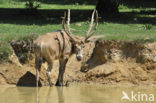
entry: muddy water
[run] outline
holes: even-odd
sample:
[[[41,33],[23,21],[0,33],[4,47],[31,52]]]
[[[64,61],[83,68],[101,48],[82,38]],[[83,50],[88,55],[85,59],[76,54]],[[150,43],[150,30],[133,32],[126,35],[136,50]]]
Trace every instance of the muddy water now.
[[[156,87],[152,86],[132,87],[113,86],[93,85],[86,85],[82,84],[84,85],[71,85],[68,87],[62,87],[64,88],[59,87],[55,87],[55,86],[51,88],[49,87],[41,87],[37,89],[38,88],[32,87],[5,87],[7,86],[0,87],[0,103],[152,103],[156,103]],[[121,100],[123,96],[123,92],[126,93],[130,100],[125,99]],[[153,94],[153,98],[152,96]]]

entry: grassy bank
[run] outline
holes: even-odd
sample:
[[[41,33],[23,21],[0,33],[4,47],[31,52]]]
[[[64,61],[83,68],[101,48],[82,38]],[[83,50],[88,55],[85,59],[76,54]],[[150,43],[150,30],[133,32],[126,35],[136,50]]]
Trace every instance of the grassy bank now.
[[[1,58],[6,58],[10,51],[8,49],[10,41],[14,39],[18,40],[22,38],[29,38],[29,34],[33,34],[31,33],[42,35],[48,32],[50,32],[62,29],[61,21],[60,17],[63,16],[63,12],[67,9],[70,8],[72,12],[71,13],[71,27],[74,34],[78,35],[82,35],[84,36],[89,26],[90,17],[91,13],[91,10],[95,8],[95,6],[93,5],[87,5],[71,4],[67,5],[55,4],[43,4],[42,2],[41,6],[38,11],[30,11],[25,9],[25,2],[16,2],[11,1],[11,2],[0,3],[0,37],[0,52]],[[97,32],[96,31],[95,35],[104,35],[102,36],[104,37],[100,39],[117,40],[152,40],[152,41],[156,40],[156,8],[151,7],[145,8],[132,8],[126,5],[120,5],[119,8],[120,13],[118,16],[114,16],[108,15],[100,20]],[[5,57],[2,56],[6,55]]]

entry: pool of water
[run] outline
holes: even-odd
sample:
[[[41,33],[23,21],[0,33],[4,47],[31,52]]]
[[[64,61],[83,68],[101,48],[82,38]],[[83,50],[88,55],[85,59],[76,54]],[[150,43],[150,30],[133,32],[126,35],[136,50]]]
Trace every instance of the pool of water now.
[[[138,86],[133,87],[113,86],[95,85],[91,85],[85,84],[87,85],[82,84],[84,85],[71,85],[68,87],[56,87],[54,86],[50,88],[51,87],[38,87],[40,88],[32,87],[8,87],[4,86],[0,87],[0,103],[156,103],[156,87],[152,86],[142,86],[136,87]],[[123,96],[126,98],[127,95],[129,99],[124,99]]]

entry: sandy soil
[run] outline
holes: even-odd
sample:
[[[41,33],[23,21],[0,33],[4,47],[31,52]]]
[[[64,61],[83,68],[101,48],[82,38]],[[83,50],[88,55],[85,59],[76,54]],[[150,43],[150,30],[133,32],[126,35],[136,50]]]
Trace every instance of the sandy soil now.
[[[69,61],[66,67],[66,71],[64,77],[64,81],[75,82],[89,82],[114,85],[119,84],[145,85],[149,85],[156,84],[156,42],[148,43],[127,42],[121,41],[120,42],[114,41],[98,41],[96,42],[91,42],[87,43],[84,49],[84,57],[82,61],[83,62],[78,62],[75,57],[75,55],[72,56]],[[15,53],[13,53],[10,57],[10,62],[8,63],[0,63],[0,84],[3,85],[11,84],[15,85],[24,86],[35,86],[35,71],[34,58],[29,59],[27,60],[22,64],[19,60]],[[46,65],[46,63],[42,65],[42,68],[40,74],[40,84],[43,85],[48,85],[46,74],[47,63]],[[56,61],[52,71],[52,82],[55,83],[57,79],[58,73],[58,68],[59,66],[58,61]]]

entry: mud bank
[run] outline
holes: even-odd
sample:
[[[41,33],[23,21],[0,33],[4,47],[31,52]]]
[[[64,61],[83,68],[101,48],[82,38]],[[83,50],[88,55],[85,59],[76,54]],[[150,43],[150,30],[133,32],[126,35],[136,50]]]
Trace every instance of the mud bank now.
[[[156,84],[156,42],[146,43],[131,42],[119,41],[98,41],[94,42],[90,42],[86,44],[85,43],[84,53],[84,57],[82,61],[83,62],[78,62],[75,57],[75,55],[72,56],[67,64],[66,69],[66,71],[64,77],[64,81],[75,82],[86,82],[90,81],[95,83],[108,84],[122,84],[143,85],[147,85]],[[19,52],[24,52],[19,50],[24,50],[24,44],[20,44],[20,46],[18,46],[18,50],[16,50],[18,44],[14,43],[13,50],[14,48],[14,52],[10,57],[10,63],[1,63],[0,66],[0,83],[1,85],[12,84],[22,86],[35,86],[35,66],[34,62],[33,53],[31,53],[31,57],[29,54],[26,59],[20,59],[20,55],[16,56]],[[46,74],[46,72],[47,64],[43,64],[42,67],[40,75],[40,85],[48,85]],[[58,75],[58,68],[59,66],[58,61],[56,61],[53,68],[52,73],[52,82],[55,83]],[[29,50],[25,50],[26,54],[30,53]],[[30,47],[29,43],[27,43],[27,46]]]

